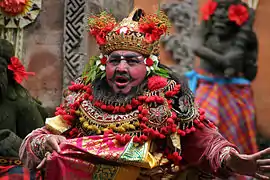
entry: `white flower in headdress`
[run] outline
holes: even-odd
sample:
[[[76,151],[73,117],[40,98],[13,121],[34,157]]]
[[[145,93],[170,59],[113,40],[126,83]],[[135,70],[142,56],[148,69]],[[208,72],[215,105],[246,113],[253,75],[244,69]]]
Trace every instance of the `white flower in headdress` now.
[[[144,63],[146,64],[146,68],[149,73],[152,71],[154,71],[155,67],[157,67],[158,63],[159,63],[158,58],[158,57],[154,55],[150,55],[149,57],[144,59]]]
[[[104,55],[101,53],[99,57],[99,60],[96,60],[96,67],[97,65],[100,69],[100,70],[104,71],[105,69],[105,65],[108,58],[108,55]]]

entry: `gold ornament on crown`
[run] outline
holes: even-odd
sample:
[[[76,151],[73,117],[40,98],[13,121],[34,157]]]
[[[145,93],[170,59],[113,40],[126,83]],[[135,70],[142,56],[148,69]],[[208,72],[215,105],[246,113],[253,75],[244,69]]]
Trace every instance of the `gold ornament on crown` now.
[[[167,17],[161,10],[154,14],[145,15],[144,11],[140,9],[135,9],[128,17],[124,19],[118,24],[115,23],[115,19],[110,15],[108,13],[104,13],[98,16],[90,17],[89,24],[90,34],[94,36],[100,48],[102,54],[106,54],[107,55],[114,51],[119,50],[129,50],[138,52],[146,56],[150,56],[152,54],[158,54],[159,43],[160,37],[166,33],[170,25]]]

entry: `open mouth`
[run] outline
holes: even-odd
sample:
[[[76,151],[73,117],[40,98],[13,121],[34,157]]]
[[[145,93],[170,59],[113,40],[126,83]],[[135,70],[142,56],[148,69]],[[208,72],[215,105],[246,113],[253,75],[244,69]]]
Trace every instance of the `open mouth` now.
[[[129,79],[127,77],[121,76],[116,76],[115,78],[115,82],[118,87],[122,87],[126,86],[129,82]]]

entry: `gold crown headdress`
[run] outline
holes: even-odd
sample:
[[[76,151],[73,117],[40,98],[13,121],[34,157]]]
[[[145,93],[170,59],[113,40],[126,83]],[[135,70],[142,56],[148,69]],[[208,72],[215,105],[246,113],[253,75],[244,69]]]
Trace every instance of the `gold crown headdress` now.
[[[166,33],[169,25],[169,21],[167,17],[163,12],[159,11],[155,14],[145,15],[144,11],[140,9],[135,9],[129,16],[117,24],[115,19],[110,13],[104,12],[97,16],[91,16],[88,21],[89,25],[90,34],[94,36],[99,47],[101,52],[100,56],[93,56],[90,61],[90,62],[85,68],[83,75],[84,78],[86,78],[86,82],[95,80],[97,78],[101,78],[101,79],[105,77],[105,68],[108,56],[112,52],[118,50],[126,50],[135,51],[140,53],[146,56],[144,62],[145,62],[148,73],[147,75],[151,75],[156,74],[164,77],[168,77],[167,70],[162,68],[158,67],[159,62],[157,57],[158,53],[159,41],[161,36]]]
[[[161,11],[154,14],[150,14],[146,15],[142,9],[135,9],[128,17],[124,19],[117,25],[115,18],[110,14],[103,12],[97,16],[93,16],[89,18],[89,24],[90,34],[94,36],[96,40],[99,45],[101,53],[107,55],[116,50],[129,50],[138,52],[146,56],[153,54],[158,54],[159,39],[162,35],[166,33],[169,25],[169,21],[166,15]]]

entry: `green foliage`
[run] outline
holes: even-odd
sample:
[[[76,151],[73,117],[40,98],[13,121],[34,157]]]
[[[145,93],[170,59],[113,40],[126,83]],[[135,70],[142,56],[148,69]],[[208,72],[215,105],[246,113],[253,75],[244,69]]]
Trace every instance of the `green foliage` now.
[[[99,63],[97,63],[99,60],[100,62],[100,60],[99,56],[92,56],[87,64],[84,69],[82,76],[83,79],[85,79],[85,84],[88,84],[92,82],[97,78],[103,79],[106,76],[105,71],[101,70],[100,67],[103,66]]]

